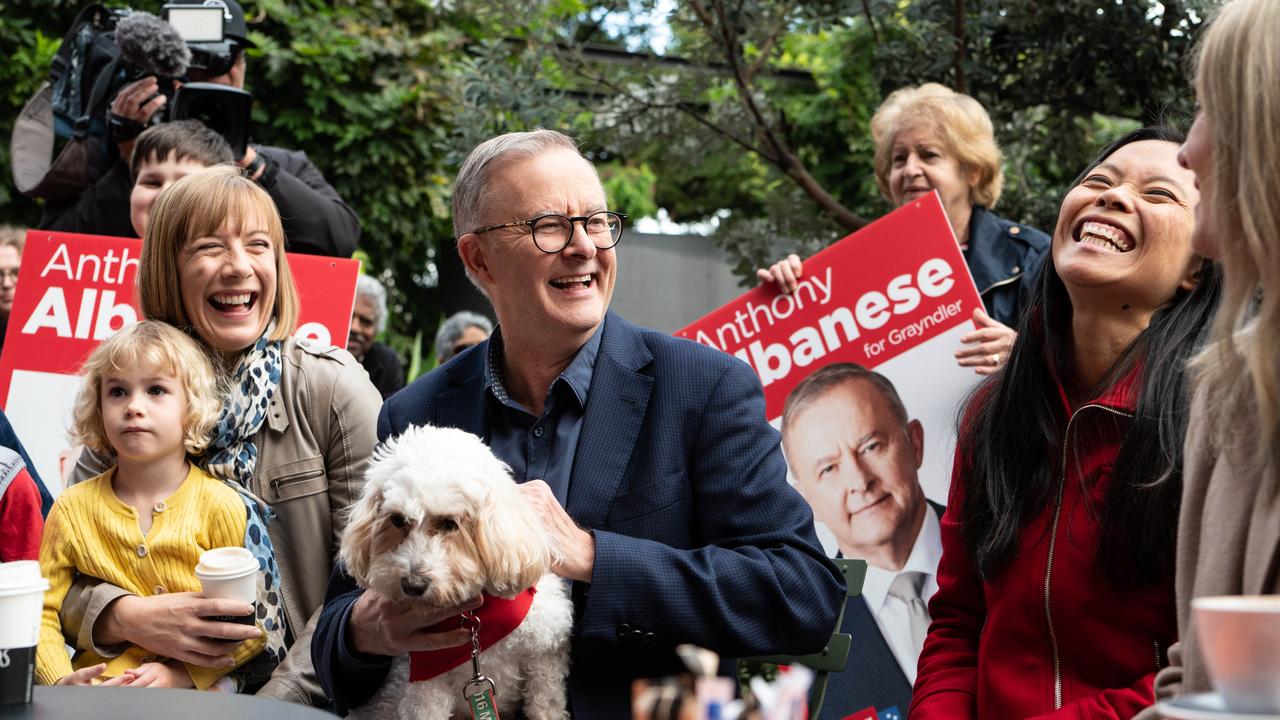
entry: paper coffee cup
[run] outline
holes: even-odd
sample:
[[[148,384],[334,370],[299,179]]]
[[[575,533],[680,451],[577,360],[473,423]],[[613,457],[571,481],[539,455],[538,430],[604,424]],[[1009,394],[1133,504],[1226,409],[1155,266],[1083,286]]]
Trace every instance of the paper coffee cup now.
[[[1221,596],[1194,598],[1192,603],[1195,632],[1213,685],[1221,694],[1228,709],[1236,713],[1280,713],[1280,596]]]
[[[239,547],[224,547],[209,550],[203,553],[195,569],[195,574],[202,586],[204,597],[240,600],[254,606],[256,611],[258,561],[249,550]],[[255,623],[255,614],[238,616],[223,616],[210,619],[251,625]]]
[[[0,706],[27,703],[31,702],[36,650],[38,642],[44,596],[49,587],[49,582],[41,576],[39,563],[34,561],[0,562]]]

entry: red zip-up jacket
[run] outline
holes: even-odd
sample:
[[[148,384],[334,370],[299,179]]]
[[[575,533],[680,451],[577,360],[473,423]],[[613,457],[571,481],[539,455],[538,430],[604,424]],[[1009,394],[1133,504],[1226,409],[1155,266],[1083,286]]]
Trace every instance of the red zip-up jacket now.
[[[957,456],[947,511],[941,521],[943,553],[937,575],[939,588],[929,604],[932,623],[920,657],[909,720],[1129,718],[1153,702],[1152,681],[1177,633],[1173,578],[1154,584],[1113,584],[1094,565],[1101,534],[1100,514],[1121,442],[1131,423],[1139,387],[1137,371],[1098,398],[1073,408],[1060,388],[1067,423],[1055,459],[1058,495],[1023,529],[1013,557],[991,582],[982,581],[968,556],[959,515],[966,480],[963,457]]]

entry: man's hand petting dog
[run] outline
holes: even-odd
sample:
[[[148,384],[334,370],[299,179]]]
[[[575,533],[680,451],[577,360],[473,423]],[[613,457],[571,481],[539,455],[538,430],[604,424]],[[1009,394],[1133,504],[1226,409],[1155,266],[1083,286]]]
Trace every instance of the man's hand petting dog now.
[[[530,480],[517,487],[542,521],[557,555],[552,564],[552,571],[559,576],[576,581],[591,582],[595,557],[595,541],[592,535],[578,526],[559,503],[548,485],[542,480]]]
[[[442,621],[478,607],[484,602],[480,596],[453,608],[433,608],[417,602],[396,602],[377,592],[371,590],[362,594],[352,608],[349,625],[355,650],[363,654],[396,657],[410,652],[427,651],[462,645],[470,641],[469,631],[460,628],[443,632],[430,632],[426,629]]]

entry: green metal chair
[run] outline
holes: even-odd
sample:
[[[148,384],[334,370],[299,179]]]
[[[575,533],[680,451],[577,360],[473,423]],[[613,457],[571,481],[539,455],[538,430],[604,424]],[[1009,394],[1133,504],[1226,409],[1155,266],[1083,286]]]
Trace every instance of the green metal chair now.
[[[841,604],[833,633],[826,646],[818,653],[800,656],[779,655],[746,659],[742,662],[770,663],[778,665],[801,664],[813,670],[815,674],[809,697],[809,718],[819,718],[830,675],[844,670],[851,647],[852,636],[841,632],[847,601]],[[832,560],[843,573],[847,586],[847,598],[860,596],[866,573],[867,561],[838,558]]]

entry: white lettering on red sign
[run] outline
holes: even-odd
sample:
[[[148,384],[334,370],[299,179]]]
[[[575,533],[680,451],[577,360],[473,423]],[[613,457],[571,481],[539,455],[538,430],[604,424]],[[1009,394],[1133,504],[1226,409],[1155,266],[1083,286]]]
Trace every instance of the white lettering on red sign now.
[[[831,352],[860,337],[864,331],[874,331],[886,326],[895,316],[916,312],[924,298],[940,298],[954,288],[953,269],[945,259],[932,258],[923,262],[915,272],[896,276],[889,280],[884,290],[870,290],[854,300],[852,309],[838,304],[816,320],[816,326],[804,326],[792,333],[785,343],[775,342],[766,344],[760,340],[747,341],[761,330],[762,325],[773,326],[777,320],[786,318],[808,301],[822,306],[831,300],[832,269],[828,267],[824,277],[804,280],[792,295],[779,295],[772,303],[759,305],[749,304],[745,311],[737,312],[733,321],[722,325],[716,332],[718,344],[705,332],[698,331],[696,340],[726,351],[735,345],[747,344],[733,352],[735,356],[754,367],[765,387],[786,377],[794,367],[807,367]],[[954,315],[948,309],[940,311],[943,318]],[[787,304],[779,306],[780,298],[788,298]]]

